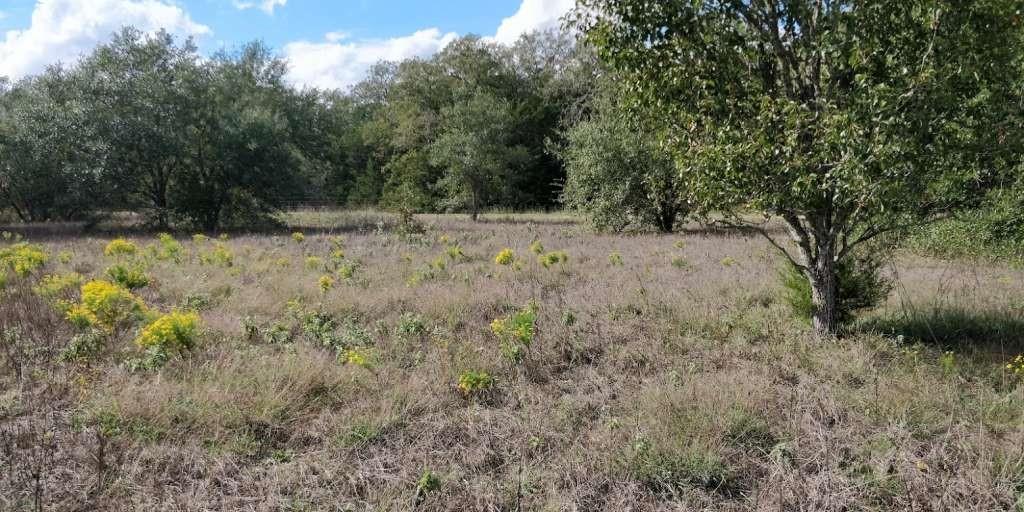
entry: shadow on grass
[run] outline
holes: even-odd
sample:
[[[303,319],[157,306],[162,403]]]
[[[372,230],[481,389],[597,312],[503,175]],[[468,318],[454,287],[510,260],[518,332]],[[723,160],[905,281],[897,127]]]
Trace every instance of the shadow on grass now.
[[[1014,354],[1024,352],[1024,315],[1021,311],[1012,309],[986,310],[974,310],[952,306],[919,308],[915,310],[866,320],[857,327],[856,331],[904,337],[908,341],[941,346],[947,348],[969,348],[977,350]]]

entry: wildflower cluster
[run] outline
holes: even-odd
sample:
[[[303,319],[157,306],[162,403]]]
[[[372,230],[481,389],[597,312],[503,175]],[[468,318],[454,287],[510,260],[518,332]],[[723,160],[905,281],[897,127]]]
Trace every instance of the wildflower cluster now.
[[[492,388],[494,384],[494,378],[488,373],[484,371],[463,371],[459,377],[458,384],[458,389],[467,397],[477,395]]]
[[[1005,368],[1016,377],[1019,378],[1024,379],[1024,355],[1017,355],[1011,362],[1007,364]]]
[[[34,291],[41,297],[52,303],[54,303],[69,290],[76,289],[84,282],[84,277],[77,273],[73,273],[49,275],[44,276],[34,288]]]
[[[319,278],[318,284],[322,294],[327,294],[334,286],[336,281],[331,275],[324,275]]]
[[[133,256],[138,253],[138,248],[134,243],[122,238],[117,238],[112,240],[105,246],[104,251],[105,256],[112,257]]]
[[[13,270],[15,274],[21,277],[25,277],[45,265],[49,258],[47,254],[41,247],[22,242],[0,250],[0,271],[8,269]]]
[[[148,286],[150,282],[150,278],[140,266],[128,266],[121,264],[117,264],[108,268],[106,271],[107,276],[116,283],[126,289],[130,290],[134,290]]]
[[[535,240],[529,247],[529,251],[537,255],[542,255],[545,251],[543,244],[539,240]]]
[[[515,255],[511,248],[505,248],[497,254],[494,260],[496,264],[504,266],[508,266],[512,265],[515,261]]]
[[[225,267],[232,267],[234,264],[234,256],[230,249],[223,242],[218,242],[211,252],[200,254],[200,263],[214,265]]]
[[[536,321],[538,306],[532,302],[528,306],[504,318],[494,320],[490,326],[492,333],[499,338],[502,353],[510,362],[515,363],[521,362],[534,339],[536,332]]]
[[[291,236],[293,240],[297,243],[303,243],[305,240],[305,235],[301,232],[294,232]]]
[[[158,251],[156,255],[157,259],[164,260],[171,260],[177,262],[181,261],[183,253],[183,247],[173,236],[167,233],[162,233],[157,235],[159,246]]]
[[[170,351],[189,351],[196,345],[200,324],[199,315],[193,312],[174,312],[158,317],[144,328],[134,342],[141,348],[166,353]]]
[[[66,314],[67,319],[80,328],[96,327],[111,332],[117,325],[129,320],[144,317],[147,311],[143,302],[129,291],[110,282],[101,280],[93,280],[81,286],[81,303],[70,306]]]

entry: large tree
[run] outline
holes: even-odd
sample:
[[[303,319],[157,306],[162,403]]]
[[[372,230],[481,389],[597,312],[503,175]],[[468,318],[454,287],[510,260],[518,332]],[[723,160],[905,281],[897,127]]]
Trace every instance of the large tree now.
[[[615,77],[595,77],[598,91],[589,103],[586,115],[566,128],[564,144],[555,149],[566,167],[567,176],[562,196],[565,207],[584,214],[597,229],[615,231],[638,228],[655,228],[664,233],[670,233],[690,211],[690,199],[671,153],[661,145],[658,134],[649,121],[632,114],[621,105],[621,90]]]
[[[438,184],[445,194],[445,205],[450,209],[467,210],[475,222],[482,209],[494,203],[496,194],[502,184],[509,182],[509,178],[528,161],[529,155],[525,147],[513,144],[510,129],[514,118],[508,103],[483,91],[473,91],[442,111],[442,120],[439,135],[429,149],[432,162],[444,169],[444,175]]]
[[[197,74],[199,70],[199,57],[195,45],[189,40],[180,43],[164,30],[150,36],[132,27],[125,27],[108,43],[100,46],[81,63],[80,68],[85,79],[91,122],[97,137],[105,144],[104,166],[112,176],[111,182],[129,208],[142,212],[158,226],[167,227],[172,212],[171,191],[186,168],[187,142],[185,136],[199,111],[204,107],[197,99]]]
[[[24,79],[9,87],[0,82],[0,208],[9,208],[21,221],[81,220],[108,206],[106,191],[110,182],[102,166],[107,148],[97,141],[83,94],[81,76],[73,70],[52,66],[38,76]]]
[[[759,211],[786,224],[792,243],[766,235],[806,276],[812,287],[814,327],[821,335],[833,335],[839,330],[837,267],[855,248],[879,235],[946,215],[975,200],[983,188],[1014,159],[1019,138],[1020,16],[1011,0],[923,0],[881,1],[839,0],[579,0],[577,24],[604,61],[627,76],[626,85],[636,105],[654,109],[666,126],[687,180],[705,209],[729,212],[734,223],[746,220],[742,212]]]

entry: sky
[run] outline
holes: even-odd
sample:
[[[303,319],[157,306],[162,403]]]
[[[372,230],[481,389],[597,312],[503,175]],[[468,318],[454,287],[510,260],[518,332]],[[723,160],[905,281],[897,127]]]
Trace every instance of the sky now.
[[[477,34],[508,45],[525,32],[557,26],[561,17],[571,9],[575,0],[0,0],[0,75],[16,80],[41,71],[49,64],[74,62],[123,26],[131,25],[150,33],[162,28],[180,37],[193,37],[205,55],[223,48],[232,48],[259,38],[276,49],[290,64],[289,80],[299,87],[346,88],[359,81],[370,66],[379,61],[431,56],[460,35]]]

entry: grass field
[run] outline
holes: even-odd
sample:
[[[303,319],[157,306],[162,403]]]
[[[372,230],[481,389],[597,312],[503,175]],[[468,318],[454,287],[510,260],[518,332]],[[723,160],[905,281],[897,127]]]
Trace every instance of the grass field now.
[[[780,300],[777,255],[761,239],[695,226],[677,235],[598,236],[564,215],[495,215],[475,224],[454,216],[424,216],[425,233],[404,233],[392,218],[376,213],[303,212],[289,216],[294,228],[278,234],[178,237],[178,247],[143,232],[127,236],[137,253],[103,254],[115,234],[78,236],[41,229],[27,235],[49,255],[46,264],[23,277],[9,271],[0,306],[0,510],[460,510],[555,511],[628,510],[1021,510],[1024,487],[1024,388],[1009,364],[1024,348],[1024,270],[996,264],[900,254],[892,271],[898,284],[887,305],[863,317],[841,341],[819,342]],[[78,282],[62,287],[41,276],[80,274],[83,280],[107,278],[107,268],[116,265],[143,272],[149,283],[134,291],[147,310],[147,320],[122,319],[103,329],[74,327],[64,312],[80,299]],[[201,319],[197,343],[154,368],[134,340],[153,317],[174,311],[196,311]],[[513,261],[495,262],[506,247]]]

